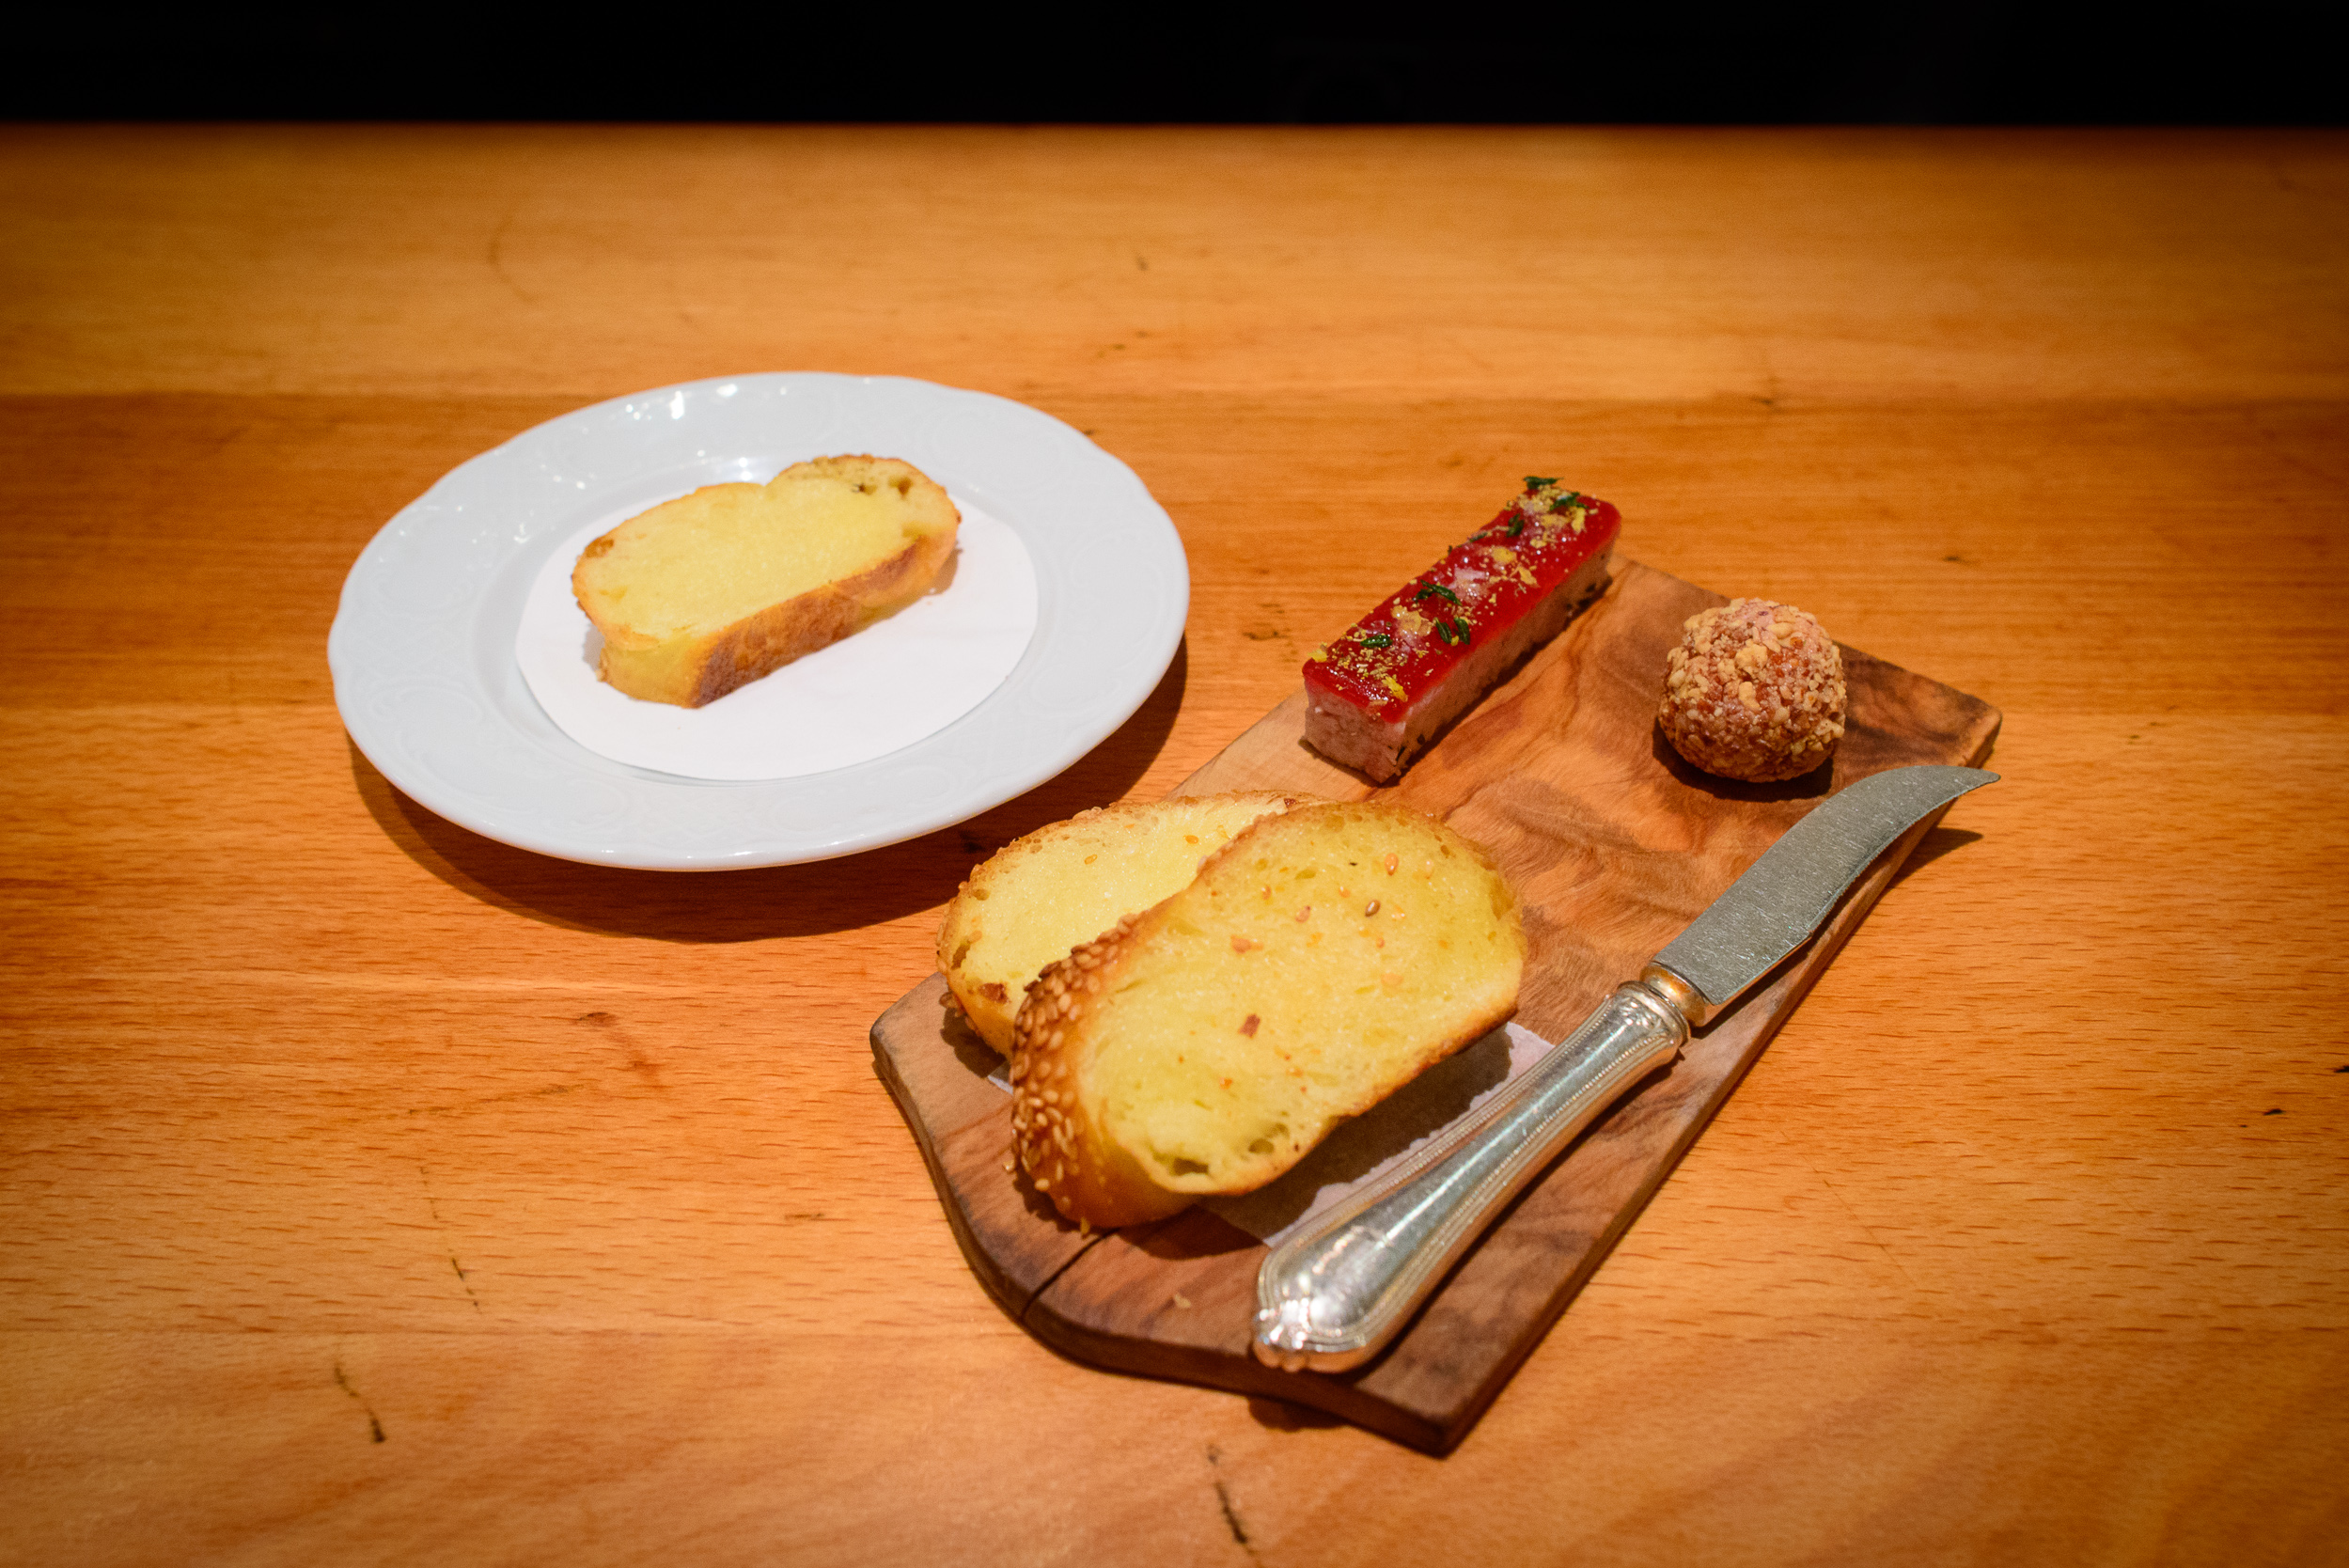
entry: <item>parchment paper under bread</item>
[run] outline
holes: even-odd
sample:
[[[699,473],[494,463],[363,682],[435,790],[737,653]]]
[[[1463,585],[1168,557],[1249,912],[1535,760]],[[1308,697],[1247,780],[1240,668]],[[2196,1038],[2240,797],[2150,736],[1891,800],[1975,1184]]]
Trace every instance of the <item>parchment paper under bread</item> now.
[[[598,756],[670,775],[728,782],[800,777],[871,760],[912,745],[961,719],[1003,683],[1019,663],[1038,624],[1037,581],[1025,546],[1014,530],[957,496],[962,520],[955,552],[932,592],[885,619],[697,710],[634,698],[604,683],[595,673],[601,640],[571,592],[571,572],[586,544],[643,507],[600,520],[556,548],[533,583],[516,637],[515,657],[542,711],[571,738]]]

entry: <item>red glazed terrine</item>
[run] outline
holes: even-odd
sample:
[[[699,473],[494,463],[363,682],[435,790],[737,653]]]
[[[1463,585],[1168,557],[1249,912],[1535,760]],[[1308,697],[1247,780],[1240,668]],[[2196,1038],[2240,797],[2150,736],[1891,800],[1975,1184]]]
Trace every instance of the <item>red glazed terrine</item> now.
[[[1527,651],[1553,635],[1604,589],[1621,516],[1612,505],[1561,487],[1556,479],[1529,476],[1523,493],[1485,526],[1309,658],[1303,667],[1308,711],[1305,737],[1318,751],[1383,783],[1397,777],[1430,739],[1472,704]]]

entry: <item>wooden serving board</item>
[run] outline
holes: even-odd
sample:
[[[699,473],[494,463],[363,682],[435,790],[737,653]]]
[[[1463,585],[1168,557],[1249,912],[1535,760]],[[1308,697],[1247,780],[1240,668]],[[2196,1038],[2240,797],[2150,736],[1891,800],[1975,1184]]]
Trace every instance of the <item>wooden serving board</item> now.
[[[1445,1452],[1459,1441],[1613,1247],[1934,823],[1921,822],[1875,865],[1814,942],[1692,1041],[1679,1061],[1631,1094],[1570,1147],[1479,1244],[1399,1340],[1379,1358],[1346,1374],[1282,1373],[1253,1359],[1248,1343],[1263,1244],[1206,1209],[1106,1234],[1081,1234],[1008,1168],[1010,1097],[986,1079],[1000,1061],[953,1013],[937,975],[894,1005],[871,1028],[877,1064],[916,1135],[964,1253],[990,1292],[1028,1331],[1067,1355],[1110,1368],[1197,1382],[1319,1407],[1425,1450]],[[1517,1022],[1556,1040],[1699,914],[1777,837],[1835,789],[1875,771],[1917,763],[1979,764],[1989,755],[2000,714],[1981,701],[1846,647],[1850,727],[1826,775],[1777,785],[1737,785],[1688,768],[1661,738],[1652,719],[1666,661],[1687,616],[1723,600],[1702,588],[1630,562],[1602,599],[1441,739],[1399,783],[1383,791],[1304,747],[1301,692],[1253,727],[1176,792],[1280,788],[1341,799],[1386,795],[1437,814],[1496,855],[1522,896],[1531,950]]]

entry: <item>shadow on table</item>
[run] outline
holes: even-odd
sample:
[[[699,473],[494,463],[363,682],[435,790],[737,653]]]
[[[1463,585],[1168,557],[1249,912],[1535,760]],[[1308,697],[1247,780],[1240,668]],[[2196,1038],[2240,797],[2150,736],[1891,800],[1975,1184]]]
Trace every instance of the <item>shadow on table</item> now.
[[[1172,728],[1187,682],[1187,641],[1150,697],[1126,723],[1066,771],[1035,789],[963,823],[905,842],[824,862],[734,871],[678,873],[598,867],[549,857],[503,844],[449,823],[400,792],[352,745],[349,761],[359,794],[382,830],[409,857],[437,877],[485,903],[558,927],[681,942],[739,942],[852,930],[880,923],[945,903],[971,866],[1015,838],[1086,808],[1120,799],[1145,775]]]
[[[1261,1396],[1247,1399],[1248,1415],[1261,1426],[1273,1431],[1288,1432],[1326,1429],[1345,1425],[1342,1418],[1318,1409]]]
[[[1983,836],[1978,832],[1937,825],[1921,839],[1887,886],[1887,892],[1934,861],[1957,849],[1980,840]]]

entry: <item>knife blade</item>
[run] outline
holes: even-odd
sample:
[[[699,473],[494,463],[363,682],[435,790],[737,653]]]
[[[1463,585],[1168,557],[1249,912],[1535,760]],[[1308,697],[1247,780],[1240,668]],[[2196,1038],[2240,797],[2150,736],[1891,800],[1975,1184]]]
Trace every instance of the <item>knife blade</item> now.
[[[1292,1234],[1269,1254],[1260,1271],[1253,1346],[1258,1358],[1286,1371],[1343,1371],[1370,1359],[1402,1328],[1502,1208],[1621,1092],[1675,1058],[1687,1039],[1811,938],[1874,860],[1919,821],[1999,776],[1949,765],[1893,769],[1852,783],[1804,816],[1645,967],[1476,1115],[1436,1139],[1375,1186],[1357,1193]]]

